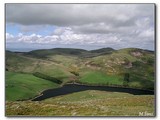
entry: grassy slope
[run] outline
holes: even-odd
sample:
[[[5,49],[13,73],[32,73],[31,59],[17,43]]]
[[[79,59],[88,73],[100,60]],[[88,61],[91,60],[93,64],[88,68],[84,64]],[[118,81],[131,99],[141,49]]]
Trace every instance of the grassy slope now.
[[[45,74],[49,76],[54,77],[63,81],[67,81],[65,80],[69,79],[69,77],[74,76],[67,70],[69,69],[61,65],[53,63],[49,61],[50,62],[44,61],[46,62],[40,62],[36,67],[34,71],[35,72],[39,72],[43,74]]]
[[[148,89],[154,90],[154,54],[150,53],[148,53],[145,51],[141,51],[139,50],[142,53],[142,56],[135,57],[129,53],[135,51],[133,50],[139,51],[137,50],[139,49],[133,49],[129,48],[131,49],[123,49],[116,51],[115,51],[111,54],[107,55],[103,55],[92,58],[87,60],[88,64],[90,62],[88,69],[93,69],[85,71],[85,67],[82,71],[81,76],[82,74],[80,81],[83,82],[102,84],[102,83],[107,84],[105,83],[113,84],[122,85],[122,80],[123,82],[124,77],[121,77],[125,74],[123,73],[129,73],[130,76],[129,81],[129,87]],[[129,68],[127,68],[126,61],[131,63],[133,65]],[[99,72],[103,73],[100,76]],[[98,77],[98,79],[96,80],[94,79]],[[110,78],[109,82],[108,79],[108,78]],[[86,72],[89,71],[91,72]],[[98,72],[93,72],[96,71]],[[111,78],[109,77],[112,76]]]
[[[67,95],[57,97],[44,100],[45,101],[37,102],[26,101],[22,102],[7,102],[6,105],[6,115],[22,115],[37,116],[41,115],[42,116],[138,116],[140,112],[144,112],[153,113],[154,116],[154,96],[150,95],[137,96],[125,93],[109,92],[92,90],[88,90],[88,91],[79,92]]]
[[[62,64],[65,66],[70,66],[72,64],[77,63],[75,62],[79,59],[77,57],[64,55],[53,55],[55,56],[52,55],[47,57],[49,57],[49,61],[50,60],[57,63]]]
[[[38,78],[32,75],[32,73],[37,72],[39,72],[58,79],[63,81],[64,82],[71,79],[69,78],[73,76],[74,75],[70,73],[65,66],[62,66],[58,64],[51,61],[44,60],[35,58],[28,57],[21,54],[17,54],[12,52],[7,51],[6,54],[6,68],[11,72],[6,72],[6,99],[14,101],[14,100],[25,99],[33,97],[38,94],[39,94],[39,92],[45,89],[57,87],[59,86],[55,84],[55,83],[44,80],[45,79]]]
[[[22,55],[19,55],[15,53],[9,52],[7,52],[6,55],[6,68],[10,71],[16,72],[31,73],[38,72],[48,75],[52,77],[54,77],[58,79],[61,79],[62,81],[66,81],[66,79],[69,79],[67,78],[74,76],[68,71],[68,67],[66,67],[55,62],[50,60],[46,60],[38,58],[34,58]]]
[[[90,72],[88,72],[81,78],[80,79],[81,82],[84,83],[96,84],[96,83],[104,85],[110,85],[108,84],[117,85],[123,85],[123,79],[122,81],[123,78],[119,76],[113,75],[108,75],[102,72],[92,71]]]
[[[58,87],[58,85],[52,82],[39,78],[36,77],[30,74],[23,74],[11,72],[6,72],[6,100],[12,101],[21,99],[25,99],[33,97],[37,95],[43,90],[45,89]]]
[[[130,77],[129,86],[132,87],[147,89],[154,89],[154,55],[152,53],[137,49],[130,48],[128,49],[122,49],[117,51],[113,51],[112,54],[106,54],[95,57],[87,58],[78,58],[79,54],[83,54],[88,51],[68,49],[61,49],[45,50],[41,50],[33,51],[32,50],[31,55],[35,55],[35,57],[37,57],[37,54],[41,56],[41,57],[46,56],[43,58],[33,58],[28,56],[21,55],[10,52],[7,52],[6,61],[7,67],[10,71],[23,72],[31,73],[35,72],[39,72],[47,75],[61,80],[65,82],[72,79],[75,76],[69,71],[73,70],[72,71],[76,70],[79,74],[80,82],[88,83],[93,84],[113,84],[122,85],[123,78],[123,74],[125,73],[129,73]],[[134,50],[142,52],[142,56],[138,57],[136,57],[130,54],[130,52],[136,51]],[[126,61],[133,63],[131,68],[126,68]],[[149,59],[153,62],[153,63],[149,64],[147,63]],[[94,79],[98,77],[99,81]],[[135,63],[140,65],[136,66]],[[76,53],[80,53],[76,55]],[[87,64],[84,63],[89,63]],[[104,72],[102,73],[99,72]]]
[[[31,58],[22,56],[23,55],[18,54],[8,51],[6,53],[6,68],[10,70],[10,71],[21,72],[30,72],[34,70],[34,65],[35,67],[36,60]]]

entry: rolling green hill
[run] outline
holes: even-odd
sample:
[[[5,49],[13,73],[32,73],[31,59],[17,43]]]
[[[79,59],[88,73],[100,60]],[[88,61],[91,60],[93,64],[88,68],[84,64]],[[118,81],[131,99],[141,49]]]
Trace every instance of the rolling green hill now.
[[[31,51],[27,53],[24,53],[24,55],[33,57],[38,58],[45,59],[49,57],[47,56],[59,55],[70,56],[74,56],[78,57],[85,58],[93,57],[105,54],[109,54],[113,52],[115,50],[111,48],[104,48],[96,50],[93,50],[89,51],[81,49],[67,48],[55,48],[53,49],[44,49]]]
[[[54,48],[56,49],[37,50],[25,53],[21,52],[21,53],[16,52],[6,51],[6,78],[7,84],[11,84],[7,88],[7,95],[11,94],[15,91],[11,89],[13,83],[15,84],[17,93],[19,91],[24,92],[24,94],[30,94],[29,85],[27,91],[21,91],[21,85],[20,83],[19,74],[27,83],[28,75],[32,77],[38,81],[40,81],[45,78],[51,81],[46,81],[53,84],[55,84],[56,79],[62,83],[55,86],[60,86],[69,82],[74,82],[86,84],[97,85],[104,85],[119,86],[137,88],[152,90],[154,90],[154,86],[155,80],[154,76],[155,74],[155,68],[154,70],[155,61],[154,52],[135,48],[128,48],[119,50],[115,50],[111,48],[104,48],[96,50],[86,51],[88,50],[65,48]],[[8,99],[12,100],[23,99],[27,96],[21,97],[12,98],[8,97]],[[16,83],[12,82],[12,76],[15,80],[19,80]],[[33,86],[37,87],[37,84],[33,83]],[[17,74],[13,76],[11,74]]]
[[[82,49],[78,49],[66,48],[60,49],[62,48],[56,48],[52,49],[44,50],[46,49],[39,50],[35,50],[24,54],[26,55],[39,58],[47,58],[48,56],[55,55],[68,55],[75,56],[79,56],[83,54],[88,53],[88,51]]]

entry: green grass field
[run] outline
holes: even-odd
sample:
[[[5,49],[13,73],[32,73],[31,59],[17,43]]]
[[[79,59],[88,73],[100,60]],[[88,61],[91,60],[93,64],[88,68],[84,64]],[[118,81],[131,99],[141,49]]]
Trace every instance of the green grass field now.
[[[123,85],[123,78],[115,75],[108,75],[102,72],[97,71],[94,71],[86,73],[84,76],[83,75],[81,79],[80,77],[80,82],[84,83],[93,84],[97,84],[101,85],[99,84],[104,85]]]
[[[6,72],[6,100],[9,101],[13,101],[22,99],[26,99],[31,98],[37,95],[41,92],[46,89],[58,87],[59,86],[55,83],[39,78],[36,77],[30,74],[25,74],[10,72]]]
[[[146,112],[151,114],[148,116],[154,116],[155,113],[154,108],[154,96],[152,95],[133,95],[125,93],[111,92],[92,90],[87,90],[87,91],[72,93],[74,94],[65,95],[53,98],[47,99],[43,101],[37,102],[26,101],[20,102],[6,102],[6,115],[9,116],[23,115],[30,116],[139,116],[140,111],[141,112]]]

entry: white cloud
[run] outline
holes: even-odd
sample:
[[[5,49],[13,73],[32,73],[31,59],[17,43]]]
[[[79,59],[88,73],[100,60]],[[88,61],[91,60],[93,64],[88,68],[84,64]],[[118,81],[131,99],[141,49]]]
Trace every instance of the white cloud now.
[[[12,34],[8,33],[6,33],[6,39],[8,40],[14,38],[14,36]]]
[[[84,34],[75,34],[72,30],[72,29],[67,27],[65,30],[58,35],[44,36],[34,34],[28,35],[24,35],[21,33],[20,33],[16,36],[8,37],[7,39],[7,43],[16,42],[32,43],[36,43],[53,44],[74,44],[89,45],[96,44],[101,45],[112,44],[120,42],[120,40],[117,36],[110,34],[88,34],[90,35]],[[6,35],[7,36],[9,36],[8,32]],[[60,29],[59,27],[58,30]]]
[[[152,28],[148,29],[144,31],[142,31],[139,35],[139,37],[152,38],[153,40],[154,36],[154,29],[150,29]]]
[[[95,48],[99,46],[104,47],[122,48],[127,47],[134,47],[145,48],[145,50],[148,46],[147,42],[148,43],[154,43],[153,33],[154,31],[150,29],[145,31],[146,32],[138,32],[130,35],[132,35],[131,37],[128,35],[114,33],[102,34],[92,34],[74,33],[72,29],[73,28],[64,28],[63,26],[62,31],[59,29],[61,28],[57,28],[60,33],[61,34],[54,34],[46,36],[42,36],[37,34],[25,35],[24,35],[21,33],[20,33],[16,36],[11,35],[8,33],[6,33],[7,43],[13,43],[17,42],[22,43],[28,43],[41,44],[46,45],[44,44],[53,45],[57,45],[57,46],[61,45],[65,45],[66,47],[72,45],[72,47],[78,45],[87,46],[89,47],[94,46]],[[54,30],[56,31],[58,30]],[[136,35],[137,33],[137,37]]]
[[[12,34],[6,33],[7,43],[15,42],[32,43],[39,44],[62,45],[70,46],[71,45],[85,45],[92,46],[111,47],[115,48],[132,47],[138,47],[148,49],[153,49],[154,39],[154,8],[154,4],[6,4],[6,23],[18,24],[20,27],[20,34],[15,36],[11,35]],[[45,35],[37,34],[33,34],[40,30],[46,30],[50,30],[50,34]],[[26,32],[33,33],[30,35],[21,34]],[[54,27],[53,31],[47,28],[50,26]]]

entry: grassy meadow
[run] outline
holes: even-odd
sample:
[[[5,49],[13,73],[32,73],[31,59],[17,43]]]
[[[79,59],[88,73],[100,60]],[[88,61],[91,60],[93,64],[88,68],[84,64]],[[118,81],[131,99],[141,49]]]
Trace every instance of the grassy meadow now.
[[[81,79],[80,77],[80,82],[88,84],[94,84],[109,85],[123,85],[123,78],[120,76],[112,75],[108,75],[102,72],[92,71],[87,73],[83,76],[82,77]]]

